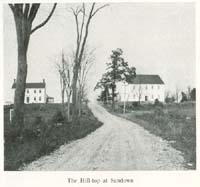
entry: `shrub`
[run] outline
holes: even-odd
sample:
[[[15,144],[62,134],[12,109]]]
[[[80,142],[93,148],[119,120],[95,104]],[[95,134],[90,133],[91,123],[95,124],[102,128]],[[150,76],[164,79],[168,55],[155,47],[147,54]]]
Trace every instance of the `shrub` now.
[[[42,124],[42,117],[40,116],[36,116],[33,123],[36,125],[40,124],[41,122]]]
[[[163,107],[163,104],[157,99],[155,99],[154,104],[154,106],[158,106]]]
[[[40,105],[39,110],[41,111],[45,111],[46,110],[44,105]]]
[[[37,136],[37,131],[34,129],[24,129],[23,132],[23,139],[27,141],[28,140],[29,141],[33,139],[37,138],[38,134]]]
[[[190,93],[191,100],[194,101],[196,100],[196,88],[193,88]]]
[[[168,95],[165,99],[165,103],[174,103],[175,101],[175,97],[174,96],[170,97]]]
[[[132,106],[135,107],[136,107],[140,106],[140,102],[138,101],[134,101],[133,103],[132,101]]]
[[[187,95],[183,92],[181,92],[182,96],[181,102],[185,102],[188,101]]]
[[[40,110],[40,105],[38,104],[32,104],[32,109],[33,111],[37,111]]]
[[[157,115],[154,120],[154,122],[153,120],[154,125],[158,126],[160,129],[166,128],[167,122],[165,118],[161,115]]]
[[[52,119],[53,122],[56,123],[63,123],[64,121],[64,117],[61,111],[57,111],[54,115]]]
[[[162,108],[158,106],[154,109],[154,115],[157,116],[164,116],[164,112]]]
[[[47,124],[42,117],[43,116],[38,116],[34,117],[32,122],[27,126],[25,128],[23,134],[24,139],[29,140],[42,136],[46,131],[48,127]]]
[[[186,116],[174,110],[168,112],[168,117],[173,120],[180,121],[182,120],[185,121]]]
[[[20,132],[19,132],[18,128],[12,125],[8,125],[10,126],[6,126],[4,129],[4,136],[5,142],[14,142],[17,138],[18,137],[20,136]]]

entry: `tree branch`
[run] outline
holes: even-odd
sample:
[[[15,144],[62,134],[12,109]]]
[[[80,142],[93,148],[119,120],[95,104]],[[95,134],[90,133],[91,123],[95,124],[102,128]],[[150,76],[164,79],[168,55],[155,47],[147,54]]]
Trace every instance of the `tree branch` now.
[[[80,39],[79,26],[78,19],[78,15],[76,14],[74,14],[76,23],[77,35],[77,48],[79,45]]]
[[[35,18],[36,15],[40,6],[40,4],[33,3],[35,4],[32,4],[30,12],[28,18],[30,20],[31,24]]]
[[[15,9],[17,13],[22,14],[23,12],[23,4],[21,3],[19,4],[14,4]]]
[[[11,9],[14,14],[15,12],[15,8],[13,4],[8,4]]]
[[[80,53],[79,58],[79,63],[81,63],[84,50],[86,42],[88,35],[89,25],[92,18],[93,11],[95,6],[95,3],[93,3],[90,11],[88,19],[86,25],[85,30],[85,34],[83,39],[83,43],[82,44]]]
[[[82,6],[82,10],[83,8],[82,13],[83,13],[82,22],[80,33],[80,40],[82,40],[83,29],[85,21],[85,5],[83,2]]]
[[[82,32],[84,21],[82,21],[81,30],[79,28],[79,22],[78,17],[81,12],[85,12],[84,11],[84,10],[82,11],[82,8],[78,7],[77,6],[76,10],[72,8],[71,9],[74,16],[76,25],[77,39],[77,47],[75,57],[76,55],[76,59],[78,59],[79,51],[82,38]],[[84,5],[83,8],[84,9]]]
[[[57,3],[54,3],[54,5],[49,15],[42,23],[38,25],[33,29],[32,29],[30,34],[31,34],[37,30],[45,25],[49,20],[53,14],[57,5]]]
[[[29,11],[30,7],[30,4],[26,3],[25,6],[24,13],[24,15],[27,19]]]
[[[106,4],[98,8],[93,12],[92,17],[99,11],[105,7],[110,5],[108,4]]]

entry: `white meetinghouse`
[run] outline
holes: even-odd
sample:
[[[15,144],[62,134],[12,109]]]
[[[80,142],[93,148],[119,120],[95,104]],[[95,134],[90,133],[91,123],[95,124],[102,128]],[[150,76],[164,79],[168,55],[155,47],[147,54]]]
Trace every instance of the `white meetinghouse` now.
[[[136,75],[136,77],[132,79],[129,83],[124,82],[120,82],[116,83],[116,87],[117,99],[119,101],[125,102],[123,101],[134,102],[154,102],[157,98],[160,102],[164,102],[165,87],[164,84],[163,80],[161,79],[159,75],[147,75],[139,74],[141,75]]]

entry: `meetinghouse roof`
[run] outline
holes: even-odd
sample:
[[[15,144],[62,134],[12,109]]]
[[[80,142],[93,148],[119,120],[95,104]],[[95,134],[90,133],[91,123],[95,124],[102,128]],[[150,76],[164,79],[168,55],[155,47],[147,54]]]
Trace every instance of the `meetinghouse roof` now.
[[[139,75],[135,75],[137,76],[135,77],[130,80],[130,84],[164,84],[163,80],[161,79],[159,75],[152,75],[148,74],[150,75],[140,74]]]

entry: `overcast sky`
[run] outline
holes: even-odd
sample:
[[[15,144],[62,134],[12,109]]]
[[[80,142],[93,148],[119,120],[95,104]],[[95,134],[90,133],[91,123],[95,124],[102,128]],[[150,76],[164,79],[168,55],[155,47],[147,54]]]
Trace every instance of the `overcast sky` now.
[[[113,49],[120,48],[124,51],[123,57],[130,65],[136,67],[137,74],[159,74],[165,83],[166,89],[173,92],[177,86],[181,90],[186,90],[187,86],[195,87],[195,11],[193,3],[112,3],[100,12],[99,12],[92,22],[89,33],[88,44],[91,48],[96,48],[94,65],[89,75],[89,85],[92,90],[98,80],[105,71],[106,64]],[[35,32],[31,37],[28,53],[28,73],[27,82],[41,82],[45,77],[47,85],[47,94],[55,98],[56,102],[60,101],[60,92],[59,77],[55,67],[55,62],[61,53],[63,48],[66,53],[70,52],[75,43],[75,24],[69,8],[75,5],[67,4],[59,4],[52,18],[45,27]],[[15,28],[13,16],[9,8],[6,4],[4,7],[4,101],[12,101],[11,88],[13,80],[16,76],[17,64],[17,49]],[[51,4],[42,5],[34,23],[35,25],[45,19],[52,6]]]

